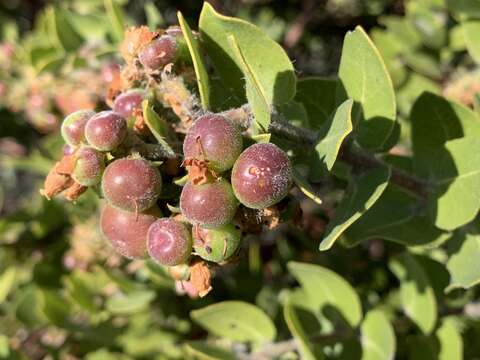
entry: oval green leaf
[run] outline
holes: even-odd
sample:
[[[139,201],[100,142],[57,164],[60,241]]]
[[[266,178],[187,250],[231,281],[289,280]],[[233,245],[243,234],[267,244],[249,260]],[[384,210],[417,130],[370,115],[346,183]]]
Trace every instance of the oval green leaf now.
[[[371,310],[366,315],[361,327],[361,340],[363,353],[362,354],[362,360],[389,360],[395,358],[396,340],[393,328],[389,321],[383,312],[379,310]]]
[[[289,271],[297,280],[300,283],[308,298],[309,306],[315,309],[320,316],[326,308],[331,307],[335,308],[352,327],[356,327],[360,323],[362,316],[362,311],[360,301],[356,292],[347,281],[334,272],[326,268],[317,265],[295,262],[289,262],[288,267]]]
[[[234,341],[245,342],[250,342],[259,344],[274,340],[276,335],[276,330],[274,325],[270,318],[259,308],[251,304],[240,301],[224,301],[190,312],[191,318],[202,327],[211,333],[219,337],[227,338]]]
[[[209,79],[204,62],[203,58],[201,54],[199,46],[198,41],[193,35],[191,30],[188,24],[185,20],[181,12],[178,12],[177,15],[179,23],[190,53],[193,63],[199,91],[201,103],[204,110],[210,109],[210,104],[209,97],[210,93],[209,84]]]
[[[345,37],[338,75],[339,79],[337,90],[337,104],[349,98],[353,99],[356,103],[352,116],[359,143],[363,146],[373,150],[382,148],[393,129],[396,117],[396,104],[392,81],[380,54],[371,40],[361,27],[357,27],[353,32],[349,32]]]
[[[322,128],[319,143],[315,146],[315,150],[320,160],[329,171],[331,170],[335,162],[342,143],[346,137],[352,130],[352,125],[351,116],[353,105],[353,100],[348,99],[338,107],[331,121],[327,121]]]
[[[457,288],[462,288],[466,289],[480,283],[480,268],[478,265],[478,260],[480,257],[480,236],[471,234],[456,234],[448,243],[448,251],[449,257],[446,265],[450,275],[450,283],[446,290],[447,291]]]
[[[426,273],[414,256],[407,253],[403,253],[391,260],[389,266],[392,271],[400,282],[400,294],[403,311],[421,329],[423,333],[428,334],[432,332],[435,326],[437,318],[437,304],[432,286]]]
[[[328,225],[323,239],[319,246],[321,251],[330,249],[343,232],[373,206],[380,197],[387,186],[390,176],[390,167],[383,166],[369,171],[363,174],[355,181],[351,182],[349,191],[344,196],[337,208],[334,216],[330,221]]]

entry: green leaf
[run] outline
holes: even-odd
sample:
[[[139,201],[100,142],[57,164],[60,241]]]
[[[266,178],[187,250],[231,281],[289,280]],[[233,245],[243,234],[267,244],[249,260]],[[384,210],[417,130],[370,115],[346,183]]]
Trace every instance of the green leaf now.
[[[349,227],[345,233],[346,243],[350,246],[356,245],[362,241],[375,238],[382,239],[398,243],[405,246],[421,246],[432,247],[440,245],[450,237],[449,233],[444,232],[432,225],[430,219],[423,215],[419,216],[417,209],[418,199],[413,195],[394,185],[389,185],[376,203],[356,222]]]
[[[122,41],[124,35],[125,25],[125,17],[122,9],[120,5],[114,0],[103,0],[105,9],[111,25],[111,31],[114,38],[117,42]]]
[[[429,199],[428,205],[430,213],[437,227],[447,230],[454,229],[473,220],[480,207],[480,174],[477,170],[480,165],[480,156],[476,156],[480,148],[480,142],[475,141],[480,134],[480,122],[477,116],[471,109],[433,94],[425,93],[414,104],[411,115],[414,169],[416,173],[429,180],[434,186],[434,190]],[[459,202],[463,206],[451,206]]]
[[[371,310],[366,315],[361,327],[361,340],[363,353],[362,354],[362,360],[384,360],[393,359],[395,355],[396,343],[395,333],[392,326],[384,313],[380,310]]]
[[[124,294],[117,294],[108,298],[106,304],[106,309],[114,314],[130,314],[142,311],[148,307],[155,297],[155,292],[148,290],[142,291],[135,291],[130,293]]]
[[[51,39],[57,47],[68,52],[78,49],[83,43],[83,39],[79,33],[75,29],[70,22],[69,18],[70,14],[65,10],[50,7],[47,11],[47,22]]]
[[[309,342],[308,335],[303,326],[298,316],[297,311],[294,305],[290,303],[287,298],[287,301],[284,306],[283,313],[285,321],[290,331],[295,339],[297,340],[300,354],[302,359],[309,360],[315,360],[316,358],[314,353],[310,348]]]
[[[12,266],[6,269],[0,276],[0,305],[6,299],[12,288],[13,287],[16,275],[16,268]]]
[[[5,335],[0,335],[0,358],[5,359],[5,358],[9,358],[10,353],[9,338]]]
[[[186,348],[189,354],[196,359],[203,360],[235,360],[236,358],[234,354],[218,346],[212,345],[203,341],[191,341],[186,344]]]
[[[400,282],[400,294],[403,311],[420,328],[423,333],[428,334],[434,329],[437,318],[437,305],[433,289],[426,273],[414,256],[407,253],[402,253],[391,260],[389,266],[392,271]]]
[[[224,301],[190,312],[191,318],[202,327],[211,333],[217,336],[227,338],[234,341],[245,342],[250,342],[258,344],[274,340],[276,335],[276,330],[274,325],[270,318],[259,308],[251,304],[240,301]]]
[[[303,104],[307,112],[309,120],[310,127],[315,130],[319,130],[323,124],[329,120],[331,115],[335,109],[335,91],[338,80],[318,77],[308,77],[299,80],[297,84],[297,92],[295,96],[295,100]]]
[[[372,207],[375,202],[379,199],[388,184],[390,173],[390,167],[381,167],[369,171],[361,175],[358,180],[351,183],[348,191],[337,208],[334,216],[330,221],[328,225],[323,239],[320,245],[320,251],[329,250],[342,233]]]
[[[460,360],[464,359],[463,352],[463,342],[461,334],[457,327],[457,320],[453,317],[447,317],[442,320],[442,324],[439,328],[436,333],[436,337],[438,338],[440,346],[438,360]]]
[[[438,167],[433,170],[432,182],[435,186],[434,190],[428,202],[429,211],[437,227],[447,230],[453,230],[472,221],[477,214],[480,207],[480,138],[470,137],[453,140],[447,142],[444,149],[440,149],[432,153],[436,163],[431,165]]]
[[[315,147],[316,152],[326,168],[330,171],[335,163],[341,144],[346,137],[352,130],[351,114],[353,106],[353,100],[349,99],[341,104],[336,111],[331,122],[325,123],[322,130],[322,134],[318,143]]]
[[[381,56],[372,41],[361,27],[357,27],[354,31],[346,34],[344,42],[338,75],[340,80],[337,89],[337,104],[345,99],[350,98],[356,102],[352,117],[357,130],[357,137],[360,144],[365,147],[373,150],[381,148],[388,138],[393,129],[396,116],[396,102],[392,82]]]
[[[480,64],[480,44],[478,40],[480,35],[480,20],[473,20],[469,21],[466,21],[461,24],[462,29],[466,46],[469,53],[476,62]]]
[[[322,204],[322,200],[321,199],[317,194],[315,190],[297,169],[293,168],[293,179],[295,183],[296,186],[309,198],[318,204]]]
[[[255,121],[254,124],[256,125],[254,129],[255,133],[263,133],[267,132],[271,119],[271,114],[270,105],[266,96],[265,92],[257,78],[256,74],[254,74],[236,40],[234,35],[230,35],[228,39],[233,53],[239,64],[245,77],[247,98],[254,114]]]
[[[410,116],[410,120],[412,124],[412,138],[414,157],[414,168],[416,173],[421,175],[427,179],[432,177],[434,170],[438,163],[436,151],[442,148],[448,140],[469,136],[476,136],[480,135],[480,123],[475,113],[466,107],[455,102],[449,101],[442,97],[431,93],[423,93],[416,101],[413,106]]]
[[[188,24],[185,20],[181,12],[178,12],[177,15],[181,29],[188,47],[193,63],[202,106],[206,110],[210,108],[209,94],[210,95],[209,83],[209,79],[202,55],[201,55],[199,46],[198,41],[193,35],[191,30]]]
[[[260,29],[252,24],[240,19],[224,16],[216,12],[211,5],[205,2],[200,15],[199,28],[205,49],[208,54],[225,85],[231,88],[236,95],[240,104],[244,103],[245,95],[244,80],[247,76],[247,94],[251,103],[254,95],[258,90],[268,106],[277,105],[288,102],[294,97],[296,89],[296,78],[292,64],[282,47],[270,38]],[[265,127],[264,119],[257,119]],[[232,49],[236,53],[232,56]],[[252,84],[252,76],[255,80]]]
[[[310,128],[308,115],[304,105],[301,103],[293,100],[289,102],[278,106],[277,105],[276,109],[280,116],[287,120],[291,124],[294,126],[306,128]]]
[[[66,288],[71,299],[77,303],[81,307],[85,310],[91,313],[95,313],[98,311],[97,306],[95,303],[94,294],[88,287],[86,280],[89,280],[89,277],[83,276],[81,272],[76,272],[65,278],[65,282]]]
[[[457,288],[462,288],[466,289],[480,283],[480,268],[478,265],[478,260],[480,256],[480,235],[466,234],[457,234],[448,241],[448,251],[449,257],[446,265],[450,275],[450,283],[446,290],[447,291]]]
[[[165,21],[161,13],[157,8],[152,0],[150,0],[145,3],[144,8],[146,18],[148,26],[150,30],[154,31],[158,28],[164,25],[165,25]]]
[[[457,17],[461,19],[476,18],[480,17],[480,1],[476,0],[448,0],[446,1],[451,12],[453,12]]]
[[[19,299],[15,311],[15,317],[24,324],[29,327],[37,326],[45,322],[45,317],[41,310],[41,302],[42,300],[40,291],[34,286],[29,286],[26,288],[22,289],[22,291],[19,295]]]
[[[152,133],[158,142],[166,153],[171,156],[176,156],[174,151],[166,140],[169,135],[169,127],[168,123],[155,112],[152,105],[150,104],[149,100],[143,100],[142,105],[143,113],[145,122]]]
[[[301,285],[305,293],[308,298],[307,302],[316,310],[318,315],[323,315],[324,311],[328,311],[328,307],[332,307],[339,311],[342,316],[352,327],[356,327],[360,323],[362,316],[362,311],[360,301],[356,292],[347,281],[334,272],[326,268],[319,266],[310,264],[295,262],[288,262],[288,269]]]

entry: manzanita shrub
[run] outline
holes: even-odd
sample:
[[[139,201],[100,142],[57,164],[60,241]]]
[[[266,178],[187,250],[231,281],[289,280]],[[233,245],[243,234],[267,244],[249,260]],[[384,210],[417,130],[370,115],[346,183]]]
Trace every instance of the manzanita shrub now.
[[[105,32],[113,45],[108,62],[103,62],[102,94],[93,107],[77,108],[66,115],[60,127],[61,143],[46,144],[54,161],[40,164],[49,169],[41,189],[41,205],[17,220],[31,225],[14,228],[15,217],[0,225],[6,245],[15,244],[14,250],[2,252],[2,258],[19,260],[0,274],[1,321],[0,356],[78,358],[239,359],[458,359],[479,357],[480,307],[476,285],[480,281],[478,212],[480,208],[480,87],[476,64],[480,56],[480,4],[474,1],[411,0],[406,6],[404,16],[390,15],[379,20],[385,26],[367,32],[359,25],[345,34],[336,78],[299,76],[285,50],[257,26],[239,18],[225,16],[205,2],[195,27],[178,12],[178,26],[128,26],[121,6],[110,0],[105,0],[106,17],[114,28]],[[51,254],[38,245],[34,264],[21,264],[25,256],[18,239],[42,239],[70,222],[69,244],[48,243]],[[64,34],[60,25],[71,21],[64,11],[52,10],[55,33],[65,50],[83,48],[74,25]],[[151,5],[147,13],[159,15]],[[34,164],[34,156],[23,165]]]

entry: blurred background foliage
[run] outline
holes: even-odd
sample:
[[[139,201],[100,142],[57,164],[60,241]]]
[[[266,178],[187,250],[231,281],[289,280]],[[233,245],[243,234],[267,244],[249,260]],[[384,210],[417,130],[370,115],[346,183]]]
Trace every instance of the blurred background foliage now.
[[[73,0],[69,1],[3,0],[0,7],[0,359],[175,359],[192,358],[195,346],[185,347],[186,343],[206,338],[206,332],[191,319],[189,312],[223,300],[241,300],[255,304],[272,319],[277,329],[277,341],[291,338],[282,308],[287,296],[299,288],[286,263],[293,260],[319,264],[341,274],[355,289],[363,307],[383,306],[394,325],[397,341],[397,358],[452,359],[445,351],[463,349],[464,359],[480,358],[478,288],[458,289],[442,294],[449,280],[444,268],[435,270],[445,257],[444,251],[418,252],[414,261],[423,264],[422,273],[432,272],[428,286],[437,300],[439,313],[444,316],[443,325],[432,335],[423,335],[412,321],[401,314],[399,282],[402,265],[389,264],[392,255],[403,252],[404,246],[374,238],[353,248],[338,246],[326,253],[318,252],[318,245],[333,210],[304,201],[303,232],[288,224],[245,241],[244,255],[236,266],[226,266],[216,273],[211,294],[203,299],[191,299],[176,293],[174,283],[164,269],[148,261],[126,261],[111,252],[97,230],[97,196],[89,191],[74,206],[61,200],[47,201],[37,194],[42,180],[62,150],[58,129],[64,115],[81,108],[103,109],[108,80],[108,68],[119,59],[116,54],[118,37],[125,25],[114,22],[121,16],[126,24],[148,24],[152,29],[177,23],[176,11],[180,10],[191,25],[196,25],[202,1],[108,0]],[[299,75],[333,76],[337,73],[344,34],[360,24],[370,35],[384,58],[397,92],[397,105],[402,126],[401,141],[393,150],[398,154],[407,154],[410,148],[408,115],[414,101],[424,91],[443,94],[479,111],[480,72],[475,61],[479,58],[478,40],[470,39],[464,21],[471,13],[456,2],[437,0],[277,0],[210,1],[222,13],[243,18],[258,25],[286,49]],[[323,352],[330,358],[360,358],[353,344],[332,341]],[[296,358],[294,354],[286,352],[284,359]],[[465,312],[467,304],[468,316],[452,317]]]

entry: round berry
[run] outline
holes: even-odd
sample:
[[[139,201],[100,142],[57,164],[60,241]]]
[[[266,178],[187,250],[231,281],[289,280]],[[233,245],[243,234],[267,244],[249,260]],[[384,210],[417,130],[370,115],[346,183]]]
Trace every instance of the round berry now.
[[[85,140],[85,127],[88,121],[91,117],[95,115],[95,112],[90,110],[79,110],[67,116],[63,121],[61,128],[61,133],[63,138],[66,143],[72,146],[76,146]]]
[[[231,257],[237,250],[239,246],[241,238],[241,232],[232,224],[228,224],[221,227],[213,229],[207,229],[199,227],[194,227],[193,232],[195,253],[199,256],[208,261],[220,263]]]
[[[184,186],[180,198],[180,206],[182,213],[189,222],[195,225],[200,225],[211,228],[217,227],[230,223],[235,214],[238,203],[233,193],[230,183],[223,178],[212,183],[208,183],[200,185],[193,185],[190,181]]]
[[[253,144],[245,150],[236,161],[232,171],[231,179],[234,192],[238,200],[244,205],[250,208],[259,209],[268,207],[277,203],[287,195],[292,183],[292,167],[289,159],[285,152],[273,144],[269,143]]]
[[[243,145],[242,137],[240,129],[224,117],[217,114],[207,114],[197,119],[194,124],[190,127],[183,144],[183,150],[185,158],[194,158],[200,160],[208,160],[207,167],[212,170],[219,173],[230,169],[242,151]]]
[[[157,168],[152,166],[149,162],[141,158],[135,159],[124,158],[115,161],[108,165],[104,172],[102,180],[102,188],[104,196],[110,204],[121,209],[134,212],[141,211],[149,208],[154,205],[160,194],[162,186],[162,181],[161,176]]]
[[[154,222],[149,228],[147,236],[147,249],[150,257],[160,264],[167,266],[174,266],[184,263],[189,257],[192,251],[192,238],[189,229],[182,223],[170,218],[163,218]]]
[[[73,175],[74,180],[78,183],[84,186],[92,186],[97,184],[100,182],[105,166],[104,158],[104,154],[96,150],[91,147],[86,146],[82,146],[75,154],[76,159],[75,164]]]
[[[102,151],[111,151],[118,147],[123,141],[127,133],[127,122],[121,115],[111,111],[103,111],[90,118],[85,127],[85,135],[89,144],[96,149]]]
[[[113,106],[113,110],[125,118],[128,118],[135,115],[135,111],[141,108],[141,104],[144,98],[145,94],[143,90],[134,89],[136,90],[131,90],[123,93],[118,96],[115,100]]]
[[[147,253],[146,248],[147,234],[149,228],[161,214],[157,207],[137,214],[131,212],[123,211],[107,204],[102,210],[100,222],[101,231],[103,235],[110,243],[115,250],[122,255],[128,258],[144,258]]]
[[[175,60],[176,56],[177,45],[174,37],[167,35],[163,35],[158,38],[154,40],[149,44],[141,51],[139,55],[139,59],[142,65],[147,68],[151,70],[156,70],[162,68],[166,65],[173,62]]]

